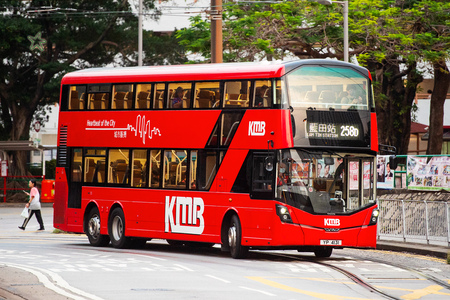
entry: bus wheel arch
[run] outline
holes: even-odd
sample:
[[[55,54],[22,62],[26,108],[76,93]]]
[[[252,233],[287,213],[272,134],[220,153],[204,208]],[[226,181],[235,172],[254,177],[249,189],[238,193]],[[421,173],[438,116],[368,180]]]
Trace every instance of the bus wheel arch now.
[[[84,217],[84,221],[83,228],[84,226],[84,231],[88,238],[91,245],[98,247],[103,247],[108,245],[110,241],[109,235],[104,235],[100,233],[101,227],[101,220],[99,210],[95,203],[90,203],[86,208]]]
[[[111,243],[114,247],[120,249],[127,248],[131,246],[131,239],[125,236],[125,231],[126,227],[124,211],[120,205],[114,205],[111,207],[110,214],[108,220],[108,231]]]

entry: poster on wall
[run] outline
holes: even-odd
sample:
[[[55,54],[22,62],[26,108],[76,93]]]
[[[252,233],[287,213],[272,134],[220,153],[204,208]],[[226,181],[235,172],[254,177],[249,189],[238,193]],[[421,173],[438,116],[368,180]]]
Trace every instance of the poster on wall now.
[[[389,160],[389,156],[388,155],[385,155],[381,156],[377,156],[377,188],[382,189],[393,189],[394,187],[394,172],[395,171],[390,168]]]
[[[408,189],[417,190],[446,190],[450,191],[450,157],[446,156],[433,157],[427,162],[427,157],[408,156],[407,165],[407,177]]]

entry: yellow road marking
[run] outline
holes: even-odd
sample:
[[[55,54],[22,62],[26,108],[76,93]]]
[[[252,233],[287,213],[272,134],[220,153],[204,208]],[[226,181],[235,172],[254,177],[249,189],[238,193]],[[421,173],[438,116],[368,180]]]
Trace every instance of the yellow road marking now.
[[[353,299],[357,299],[361,300],[366,298],[360,298],[344,296],[333,295],[314,292],[299,289],[295,288],[267,279],[267,278],[290,279],[297,279],[319,281],[334,283],[349,284],[357,284],[353,282],[344,281],[344,279],[329,280],[320,278],[291,277],[287,276],[260,277],[254,276],[250,276],[245,278],[247,278],[264,284],[272,287],[284,290],[303,294],[317,298],[321,299],[332,300]],[[391,287],[383,286],[374,286],[377,288],[384,290],[395,290],[400,291],[411,292],[403,296],[400,298],[407,300],[414,300],[419,299],[427,295],[433,294],[450,296],[450,293],[439,292],[443,287],[433,285],[424,288],[416,290],[412,289]],[[422,278],[417,280],[423,280]]]
[[[450,294],[446,293],[438,293],[439,290],[443,289],[443,287],[435,285],[434,285],[423,288],[425,289],[414,290],[414,292],[403,296],[400,298],[407,300],[412,300],[419,299],[427,295],[434,294],[449,295],[450,297]]]
[[[343,296],[333,295],[314,292],[299,289],[295,288],[282,284],[266,279],[262,277],[257,277],[253,276],[251,277],[245,277],[247,278],[264,284],[272,287],[289,291],[306,295],[320,299],[331,300],[353,299],[358,300],[368,300],[368,298],[362,298]]]

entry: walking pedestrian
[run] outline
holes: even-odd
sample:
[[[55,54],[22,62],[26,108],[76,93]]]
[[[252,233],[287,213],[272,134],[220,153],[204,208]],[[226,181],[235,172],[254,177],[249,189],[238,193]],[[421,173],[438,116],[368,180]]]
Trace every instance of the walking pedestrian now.
[[[42,218],[41,212],[40,195],[38,190],[36,186],[36,180],[32,178],[29,182],[29,187],[31,188],[30,193],[26,192],[25,193],[31,197],[25,207],[29,208],[29,217],[24,220],[23,225],[18,227],[22,230],[25,230],[25,228],[33,215],[34,213],[36,216],[36,218],[40,226],[39,231],[45,230]]]

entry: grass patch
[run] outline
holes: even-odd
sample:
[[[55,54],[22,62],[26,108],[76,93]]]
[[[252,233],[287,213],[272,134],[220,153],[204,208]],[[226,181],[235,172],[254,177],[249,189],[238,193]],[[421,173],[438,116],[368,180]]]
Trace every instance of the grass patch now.
[[[55,228],[52,233],[57,234],[65,234],[68,233],[64,231],[59,229]]]
[[[448,252],[447,255],[447,264],[450,264],[450,252]]]

